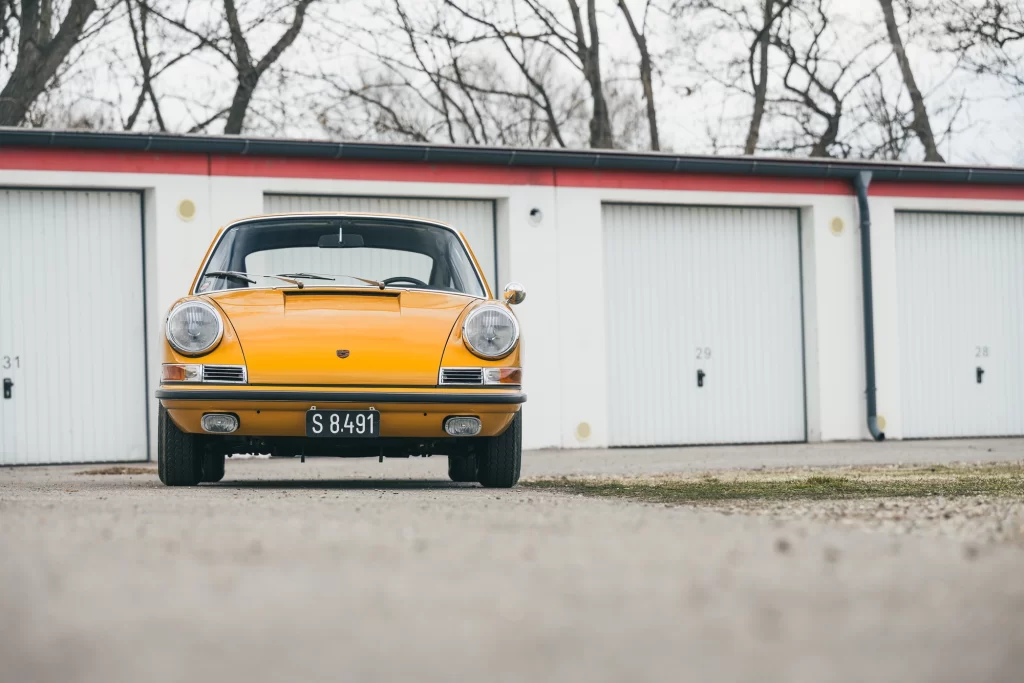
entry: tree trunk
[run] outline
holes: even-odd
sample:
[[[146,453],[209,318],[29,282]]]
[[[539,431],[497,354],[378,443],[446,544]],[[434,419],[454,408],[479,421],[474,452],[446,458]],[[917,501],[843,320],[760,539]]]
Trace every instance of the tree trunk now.
[[[603,82],[600,66],[600,46],[595,4],[595,0],[588,0],[587,17],[589,40],[585,33],[579,6],[576,0],[567,0],[573,17],[576,39],[576,51],[581,64],[584,77],[590,87],[592,100],[592,115],[590,121],[590,147],[595,148],[612,148],[614,143],[610,120],[610,115],[603,90]]]
[[[260,78],[280,57],[286,49],[292,45],[302,29],[306,10],[314,0],[297,0],[295,7],[295,12],[291,25],[263,57],[254,64],[248,43],[238,18],[234,0],[224,0],[225,14],[228,23],[229,33],[235,54],[235,66],[239,75],[232,103],[228,110],[228,114],[224,134],[241,134],[247,112]]]
[[[72,0],[66,16],[57,33],[51,38],[52,5],[50,0],[22,0],[21,5],[22,10],[17,63],[0,94],[0,125],[15,126],[23,123],[29,108],[42,93],[80,37],[86,21],[96,8],[96,0]]]
[[[762,29],[751,47],[749,64],[751,77],[754,89],[754,105],[744,149],[744,154],[753,155],[756,151],[759,138],[760,128],[764,113],[767,94],[768,70],[768,57],[770,41],[771,28],[775,18],[773,14],[775,0],[764,0],[764,8]],[[754,74],[754,54],[756,50],[759,58],[758,73],[756,80]]]
[[[249,71],[244,74],[239,72],[238,80],[232,102],[228,110],[228,115],[224,130],[225,134],[237,135],[241,134],[246,115],[260,76],[253,71]]]
[[[832,157],[830,149],[836,142],[838,138],[842,111],[837,102],[837,109],[835,115],[829,117],[826,129],[814,144],[810,152],[809,156],[814,157]]]
[[[901,71],[904,83],[908,90],[912,102],[913,118],[911,127],[925,149],[925,161],[944,162],[944,159],[937,149],[929,118],[922,94],[917,84],[899,32],[894,13],[892,0],[879,0],[884,16],[889,39],[891,43]]]
[[[650,149],[655,151],[660,150],[660,145],[656,110],[653,89],[652,63],[648,46],[643,32],[637,27],[627,6],[625,0],[618,0],[618,3],[636,43],[640,56],[640,78],[645,100],[650,140]]]

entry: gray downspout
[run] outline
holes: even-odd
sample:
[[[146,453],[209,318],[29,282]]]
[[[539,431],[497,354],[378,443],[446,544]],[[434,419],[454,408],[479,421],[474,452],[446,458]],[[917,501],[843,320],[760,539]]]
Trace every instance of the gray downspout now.
[[[871,223],[868,190],[872,177],[871,171],[861,171],[853,178],[858,202],[861,239],[861,255],[863,298],[865,366],[866,376],[867,425],[872,436],[877,442],[885,439],[885,434],[879,429],[876,400],[875,363],[873,313],[873,293],[871,259],[871,242],[870,231]]]

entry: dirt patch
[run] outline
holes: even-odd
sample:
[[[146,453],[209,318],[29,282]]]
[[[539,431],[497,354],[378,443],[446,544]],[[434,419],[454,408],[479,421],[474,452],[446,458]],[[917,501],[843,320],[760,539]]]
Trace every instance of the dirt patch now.
[[[816,469],[800,468],[708,472],[702,474],[615,478],[565,478],[528,480],[523,486],[589,496],[606,497],[715,510],[722,513],[767,516],[780,520],[810,520],[898,534],[915,533],[948,536],[975,543],[1010,543],[1024,545],[1024,462],[916,467],[890,466]]]
[[[918,467],[855,467],[806,470],[791,468],[776,470],[749,470],[683,475],[619,478],[563,478],[529,480],[523,485],[535,488],[559,490],[577,494],[634,499],[657,503],[690,504],[742,501],[833,500],[879,498],[990,496],[1024,498],[1024,463],[1001,463],[995,464]]]
[[[75,473],[78,475],[156,475],[158,471],[154,468],[131,466],[111,466],[101,468],[85,470]]]

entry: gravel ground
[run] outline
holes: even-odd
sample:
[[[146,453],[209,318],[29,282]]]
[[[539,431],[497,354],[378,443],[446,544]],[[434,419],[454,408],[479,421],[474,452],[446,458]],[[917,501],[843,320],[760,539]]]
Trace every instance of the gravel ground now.
[[[744,681],[1019,681],[1024,661],[1024,549],[1013,543],[966,543],[948,535],[871,533],[829,522],[822,513],[765,516],[568,496],[525,489],[497,492],[445,482],[444,458],[385,462],[247,460],[229,463],[226,483],[189,489],[164,489],[152,474],[84,476],[81,467],[0,469],[0,659],[3,681],[355,680],[449,681],[476,678],[499,681],[739,680]],[[602,454],[599,470],[635,467],[625,451]],[[871,444],[844,452],[847,457],[875,457]],[[794,447],[789,464],[805,458],[807,446]],[[529,469],[552,455],[529,457]],[[928,500],[937,513],[944,503]]]
[[[968,440],[892,441],[876,443],[862,442],[841,442],[747,446],[727,446],[618,449],[542,450],[528,453],[524,465],[524,473],[538,477],[567,475],[608,476],[698,472],[710,470],[771,468],[799,466],[810,467],[830,467],[899,464],[909,465],[1011,461],[1024,460],[1024,439],[974,439]]]
[[[898,535],[921,534],[951,538],[965,543],[965,552],[975,552],[979,546],[990,544],[1012,544],[1024,550],[1024,500],[984,496],[972,496],[960,498],[928,497],[922,498],[842,500],[826,501],[746,501],[704,505],[700,508],[726,514],[758,515],[785,522],[806,521],[834,524],[847,528],[866,530]]]

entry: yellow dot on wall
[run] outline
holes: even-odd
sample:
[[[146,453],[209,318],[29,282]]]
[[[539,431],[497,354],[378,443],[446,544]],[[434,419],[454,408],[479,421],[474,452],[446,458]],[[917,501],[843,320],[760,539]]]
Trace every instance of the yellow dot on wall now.
[[[585,441],[590,437],[591,433],[591,428],[588,422],[582,422],[577,425],[576,432],[576,438],[581,441]]]
[[[883,415],[878,415],[877,420],[878,428],[882,431],[884,431],[886,427],[886,421]]]
[[[184,199],[179,204],[177,210],[179,217],[180,218],[185,221],[190,221],[195,217],[196,211],[196,205],[191,199]]]
[[[844,221],[838,217],[834,217],[831,221],[830,225],[830,229],[833,234],[838,236],[843,232],[844,228]]]

